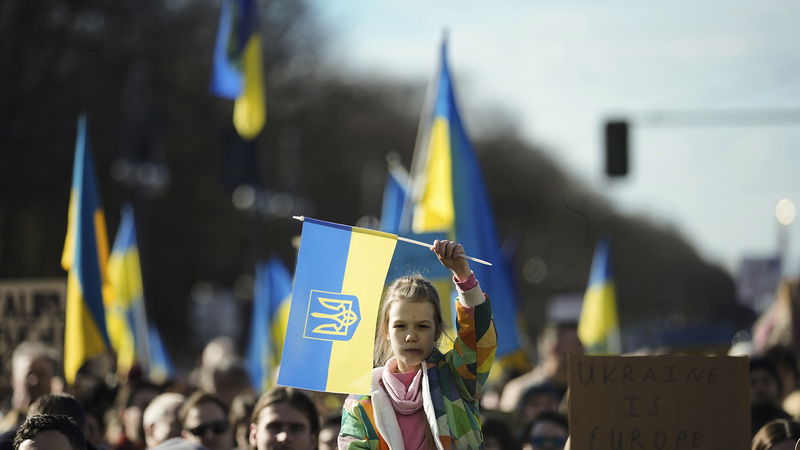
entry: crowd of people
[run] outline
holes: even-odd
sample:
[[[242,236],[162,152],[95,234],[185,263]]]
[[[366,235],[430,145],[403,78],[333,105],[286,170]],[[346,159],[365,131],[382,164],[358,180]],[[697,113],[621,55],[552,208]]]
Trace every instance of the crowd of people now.
[[[371,394],[367,396],[338,395],[276,386],[259,396],[254,389],[232,339],[221,336],[207,344],[197,366],[188,376],[156,384],[134,369],[124,379],[106,371],[107,364],[89,364],[80,371],[74,385],[65,386],[53,350],[39,343],[25,342],[19,345],[12,356],[11,388],[0,423],[0,449],[140,450],[153,449],[263,450],[268,449],[467,448],[545,450],[570,448],[569,436],[567,355],[584,353],[575,323],[548,324],[538,337],[538,364],[526,373],[487,378],[493,352],[488,299],[468,269],[437,253],[453,274],[459,294],[459,332],[452,350],[441,353],[438,341],[444,333],[434,287],[419,277],[403,277],[387,289],[377,337],[386,341],[378,350]],[[749,349],[752,450],[793,449],[800,436],[800,372],[795,346],[768,341]]]

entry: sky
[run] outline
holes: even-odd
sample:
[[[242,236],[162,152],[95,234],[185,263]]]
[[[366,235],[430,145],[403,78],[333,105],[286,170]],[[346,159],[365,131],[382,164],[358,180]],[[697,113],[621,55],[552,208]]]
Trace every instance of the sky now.
[[[780,232],[785,234],[785,275],[800,275],[800,218],[784,228],[776,219],[775,207],[784,197],[800,208],[800,2],[785,0],[758,2],[740,0],[676,1],[667,2],[562,0],[507,0],[499,2],[464,0],[419,1],[311,0],[330,38],[331,56],[358,76],[377,76],[411,81],[430,80],[437,66],[437,50],[444,28],[449,32],[450,62],[467,129],[479,129],[480,112],[499,111],[515,120],[526,138],[547,152],[570,175],[611,199],[615,208],[629,215],[644,217],[682,234],[710,263],[719,264],[735,274],[741,257],[769,257],[777,253]],[[631,160],[628,178],[609,180],[603,175],[603,121],[619,117],[630,121]],[[690,113],[700,111],[705,119],[697,120]]]

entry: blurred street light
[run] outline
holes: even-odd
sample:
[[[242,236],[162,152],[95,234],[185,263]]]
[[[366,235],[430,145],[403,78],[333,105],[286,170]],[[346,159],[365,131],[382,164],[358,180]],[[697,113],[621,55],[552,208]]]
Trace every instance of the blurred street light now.
[[[792,201],[786,198],[780,200],[777,204],[775,208],[775,216],[778,221],[781,225],[786,226],[790,225],[793,221],[796,215],[796,210],[794,205]]]

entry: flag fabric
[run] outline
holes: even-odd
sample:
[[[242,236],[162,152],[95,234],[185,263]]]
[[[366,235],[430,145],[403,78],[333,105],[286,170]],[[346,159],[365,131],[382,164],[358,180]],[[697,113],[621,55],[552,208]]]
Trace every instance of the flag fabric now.
[[[313,390],[342,393],[369,394],[375,332],[380,301],[389,264],[397,242],[397,235],[305,218],[296,268],[291,307],[278,380],[278,384]]]
[[[119,373],[128,373],[137,362],[146,373],[149,359],[148,325],[144,300],[141,270],[133,210],[130,205],[123,205],[120,223],[108,265],[108,272],[113,291],[113,295],[107,303],[106,314],[107,329],[112,346],[117,354],[117,369]]]
[[[588,286],[585,295],[578,327],[578,334],[585,347],[587,354],[617,354],[621,352],[621,342],[617,309],[616,295],[610,256],[610,242],[608,238],[604,237],[598,241],[594,255]]]
[[[248,348],[246,356],[246,364],[253,386],[257,391],[264,392],[272,387],[272,373],[280,359],[288,318],[291,297],[292,283],[291,275],[280,260],[273,258],[268,261],[257,265],[256,270],[254,300]]]
[[[157,328],[151,323],[148,328],[148,346],[150,359],[147,365],[148,367],[149,379],[157,383],[162,383],[175,378],[176,372],[159,332]]]
[[[107,279],[106,268],[108,260],[108,241],[105,223],[92,156],[88,141],[86,117],[81,115],[78,125],[66,239],[62,256],[62,267],[68,271],[64,346],[64,368],[66,381],[71,384],[81,366],[89,359],[104,352],[108,348],[109,340],[106,329],[104,299],[110,295],[110,286]]]
[[[247,140],[252,140],[261,132],[266,121],[266,100],[264,83],[261,38],[257,28],[257,10],[254,0],[222,0],[219,23],[213,57],[213,65],[210,90],[214,94],[221,97],[235,100],[233,118],[233,124],[240,136]]]
[[[416,184],[412,228],[415,233],[443,231],[465,247],[467,252],[492,261],[493,267],[478,265],[472,268],[484,291],[491,295],[494,318],[498,331],[497,357],[506,356],[520,350],[516,320],[517,312],[513,276],[505,256],[501,251],[493,216],[479,163],[460,117],[447,59],[447,41],[442,44],[440,69],[424,161],[413,175]]]
[[[404,168],[397,163],[390,163],[383,195],[381,218],[381,230],[390,233],[400,233],[403,217],[403,213],[406,202],[409,197],[409,177]]]

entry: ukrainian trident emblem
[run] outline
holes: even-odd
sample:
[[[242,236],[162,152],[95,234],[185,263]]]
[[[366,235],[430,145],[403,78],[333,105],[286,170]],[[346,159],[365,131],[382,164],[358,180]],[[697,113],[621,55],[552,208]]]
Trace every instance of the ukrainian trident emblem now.
[[[309,305],[304,337],[314,339],[344,341],[351,340],[360,320],[360,312],[358,298],[353,295],[311,290],[309,300]]]

